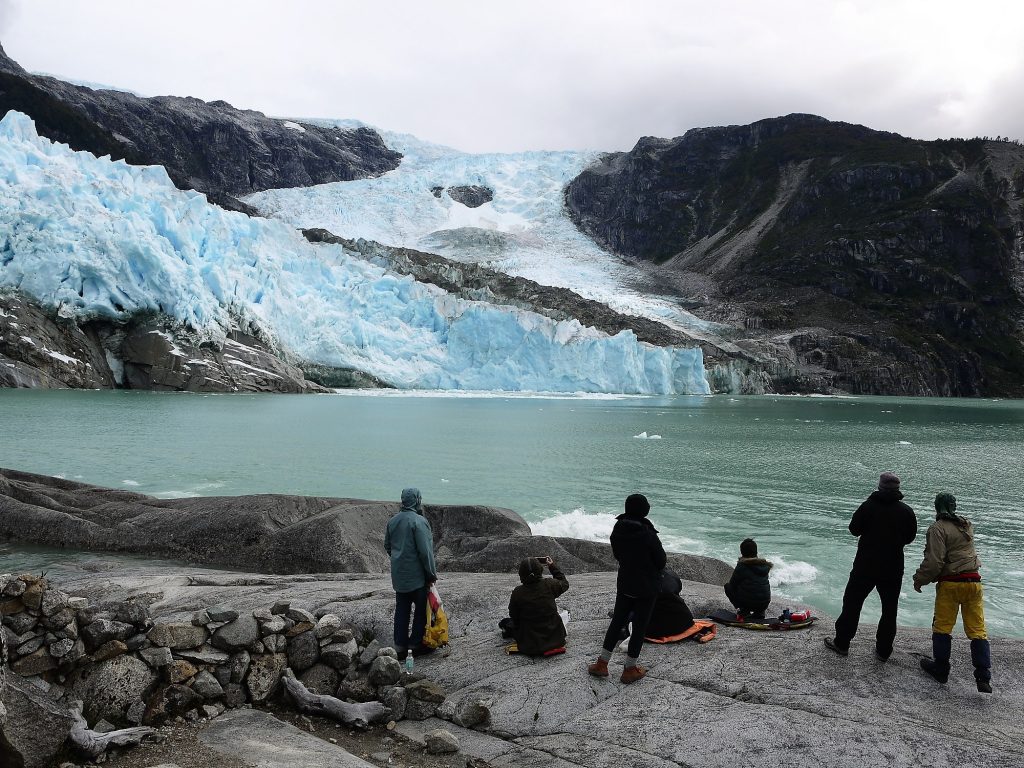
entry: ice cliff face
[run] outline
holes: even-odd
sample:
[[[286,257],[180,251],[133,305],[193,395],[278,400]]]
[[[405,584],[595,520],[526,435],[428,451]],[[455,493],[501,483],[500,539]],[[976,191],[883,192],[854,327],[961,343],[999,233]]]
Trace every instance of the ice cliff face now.
[[[30,118],[12,111],[0,123],[0,287],[16,290],[65,317],[122,319],[148,312],[169,316],[213,339],[222,340],[235,324],[257,331],[286,353],[304,362],[364,371],[398,387],[647,393],[708,393],[700,349],[659,348],[638,342],[630,331],[611,337],[572,321],[557,322],[531,312],[461,299],[432,286],[387,272],[337,245],[313,245],[284,223],[251,218],[210,205],[202,194],[176,189],[162,167],[136,167],[78,152],[38,136]]]

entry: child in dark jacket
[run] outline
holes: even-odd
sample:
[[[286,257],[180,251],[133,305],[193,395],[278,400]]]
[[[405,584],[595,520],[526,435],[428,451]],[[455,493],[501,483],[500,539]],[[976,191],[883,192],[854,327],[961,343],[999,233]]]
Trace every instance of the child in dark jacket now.
[[[771,601],[771,589],[768,576],[772,566],[771,562],[758,557],[756,542],[748,537],[740,545],[740,557],[729,581],[724,587],[727,596],[739,613],[747,617],[762,618]]]

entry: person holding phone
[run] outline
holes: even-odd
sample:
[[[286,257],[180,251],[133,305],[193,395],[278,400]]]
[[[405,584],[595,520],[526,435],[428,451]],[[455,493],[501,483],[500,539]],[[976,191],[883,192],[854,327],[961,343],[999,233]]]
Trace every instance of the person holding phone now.
[[[524,558],[519,565],[520,585],[515,588],[510,598],[509,615],[512,621],[510,631],[516,642],[519,653],[529,655],[544,655],[556,650],[564,648],[567,638],[565,619],[558,609],[555,599],[569,589],[569,584],[565,576],[550,556]],[[544,566],[550,573],[552,578],[543,578]]]

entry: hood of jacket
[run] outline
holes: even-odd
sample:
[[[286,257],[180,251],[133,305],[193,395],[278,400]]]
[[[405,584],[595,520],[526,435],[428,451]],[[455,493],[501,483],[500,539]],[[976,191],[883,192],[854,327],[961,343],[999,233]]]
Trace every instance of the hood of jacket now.
[[[904,498],[904,494],[899,489],[888,489],[884,490],[877,490],[871,493],[869,498],[879,501],[891,503],[900,501]]]
[[[635,523],[636,527],[627,525],[619,526],[620,534],[625,535],[636,535],[634,536],[646,535],[646,531],[658,532],[650,521],[646,516],[640,516],[624,513],[617,516],[616,520],[623,523]]]
[[[742,557],[737,560],[737,565],[744,565],[760,575],[767,575],[774,565],[771,562],[759,557],[754,557],[750,558]]]

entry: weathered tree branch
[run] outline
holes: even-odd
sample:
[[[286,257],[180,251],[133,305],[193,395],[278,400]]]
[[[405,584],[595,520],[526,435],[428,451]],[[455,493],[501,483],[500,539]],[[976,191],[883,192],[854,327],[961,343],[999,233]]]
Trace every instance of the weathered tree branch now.
[[[385,718],[391,712],[383,704],[377,701],[362,703],[346,703],[335,697],[311,693],[302,683],[293,677],[286,675],[282,680],[286,690],[294,702],[297,710],[304,714],[324,717],[361,728]]]
[[[105,733],[99,733],[88,728],[88,724],[82,714],[80,702],[72,709],[71,713],[75,720],[69,735],[68,740],[75,751],[82,756],[94,759],[105,752],[111,746],[123,747],[138,745],[143,739],[156,733],[154,728],[142,726],[128,728]]]

